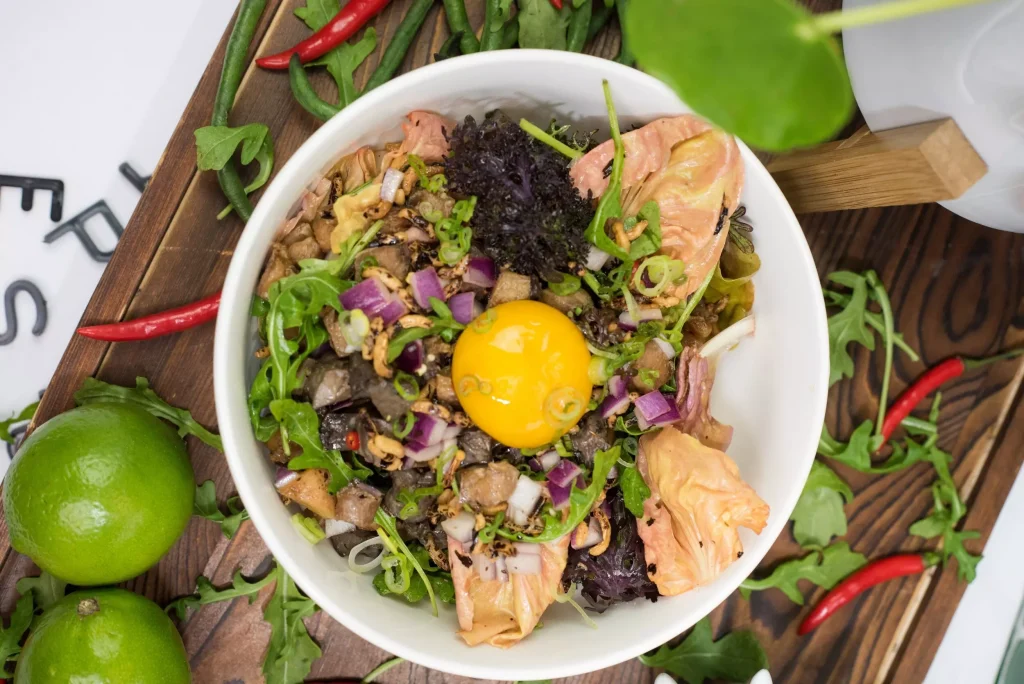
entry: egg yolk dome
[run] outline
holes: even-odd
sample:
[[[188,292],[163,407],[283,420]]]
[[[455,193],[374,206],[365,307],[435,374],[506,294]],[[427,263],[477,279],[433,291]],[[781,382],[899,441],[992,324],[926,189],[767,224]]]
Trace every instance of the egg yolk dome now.
[[[588,375],[590,355],[583,335],[569,318],[553,307],[530,299],[502,304],[488,310],[468,325],[456,343],[452,364],[452,379],[461,406],[477,426],[502,444],[517,448],[534,448],[549,444],[573,427],[583,415],[590,400],[592,388]]]

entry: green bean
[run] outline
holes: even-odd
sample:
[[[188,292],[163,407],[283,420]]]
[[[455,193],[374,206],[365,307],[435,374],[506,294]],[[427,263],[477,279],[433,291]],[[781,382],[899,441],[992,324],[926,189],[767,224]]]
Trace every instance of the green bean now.
[[[602,2],[598,1],[598,7],[593,9],[587,35],[587,40],[593,40],[596,36],[607,24],[615,11],[615,4],[607,5]]]
[[[378,87],[389,80],[399,68],[434,2],[434,0],[414,0],[386,49],[377,67],[371,75],[363,91],[364,94]]]
[[[292,92],[299,104],[308,112],[321,120],[326,121],[339,112],[340,108],[325,101],[317,94],[310,81],[297,52],[292,54],[289,63],[289,79]]]
[[[502,35],[500,43],[500,49],[509,49],[514,48],[518,40],[519,32],[519,18],[517,14],[506,22],[502,30]]]
[[[616,0],[615,4],[620,25],[621,35],[621,43],[620,52],[615,61],[632,67],[636,61],[630,48],[624,28],[625,26],[625,17],[627,13],[628,0]]]
[[[483,29],[480,41],[480,51],[487,51],[501,48],[500,47],[504,24],[500,4],[501,0],[486,0],[485,9],[485,15]]]
[[[580,6],[573,10],[571,15],[568,29],[567,50],[573,52],[582,52],[587,39],[588,32],[593,9],[592,4],[592,0],[585,0]]]
[[[460,39],[460,48],[463,54],[470,54],[479,51],[479,44],[468,18],[464,0],[443,0],[447,21],[452,35],[462,31]]]
[[[237,17],[228,41],[220,80],[216,94],[210,123],[215,126],[227,126],[231,109],[246,67],[247,54],[257,26],[266,4],[266,0],[242,0]],[[246,222],[252,214],[253,207],[245,192],[243,183],[234,162],[229,160],[218,173],[218,181],[223,193],[241,219]]]

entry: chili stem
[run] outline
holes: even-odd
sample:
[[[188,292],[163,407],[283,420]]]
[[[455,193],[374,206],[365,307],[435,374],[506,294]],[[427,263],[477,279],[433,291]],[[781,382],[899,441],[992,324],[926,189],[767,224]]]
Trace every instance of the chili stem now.
[[[374,680],[394,667],[406,662],[403,658],[395,657],[383,663],[369,673],[361,680],[360,684],[373,684]]]
[[[377,67],[370,77],[362,93],[367,93],[391,79],[403,61],[417,33],[424,21],[428,12],[434,4],[434,0],[414,0],[387,47]]]
[[[1015,358],[1024,355],[1024,347],[1020,347],[1012,349],[990,356],[982,358],[972,358],[962,357],[962,362],[966,370],[972,370],[978,368],[1000,361]]]
[[[887,292],[874,271],[867,271],[866,277],[875,294],[875,298],[882,310],[884,325],[883,339],[885,346],[885,360],[882,379],[882,386],[879,399],[879,410],[876,420],[875,435],[882,435],[887,408],[889,387],[893,358],[893,348],[894,328],[893,315]]]
[[[901,422],[903,427],[926,433],[930,435],[936,434],[937,429],[934,423],[912,416],[907,416]]]
[[[520,119],[520,127],[531,136],[571,159],[576,159],[582,156],[582,152],[574,149],[566,145],[525,118]]]
[[[844,29],[897,20],[925,13],[985,2],[987,0],[898,0],[850,9],[838,10],[813,16],[806,22],[798,26],[797,34],[805,39],[822,34],[832,34]]]

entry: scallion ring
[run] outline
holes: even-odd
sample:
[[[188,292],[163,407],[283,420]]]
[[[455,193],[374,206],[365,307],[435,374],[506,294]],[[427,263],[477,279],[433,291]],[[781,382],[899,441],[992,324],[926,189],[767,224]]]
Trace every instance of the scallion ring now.
[[[398,439],[404,439],[411,431],[415,422],[415,417],[411,411],[406,411],[405,414],[396,418],[392,425],[394,437]]]
[[[393,384],[396,391],[400,397],[408,401],[414,401],[419,397],[420,389],[418,382],[414,376],[402,371],[397,371]]]
[[[347,561],[350,570],[359,574],[363,574],[378,567],[381,563],[386,551],[384,547],[384,541],[379,537],[371,537],[353,547],[348,555]],[[360,563],[358,560],[359,555],[364,551],[375,546],[381,546],[380,553],[367,563]]]
[[[392,555],[382,560],[381,566],[384,571],[385,584],[390,591],[396,594],[402,594],[410,588],[411,580],[410,573],[406,563],[401,556]]]

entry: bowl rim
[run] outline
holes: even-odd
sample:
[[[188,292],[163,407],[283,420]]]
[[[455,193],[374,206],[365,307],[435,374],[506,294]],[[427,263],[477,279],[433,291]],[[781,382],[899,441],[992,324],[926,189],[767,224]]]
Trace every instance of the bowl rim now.
[[[235,354],[231,346],[231,310],[241,306],[248,310],[252,293],[250,284],[241,282],[244,263],[259,254],[261,260],[267,247],[256,238],[273,207],[290,198],[281,197],[284,179],[308,173],[313,150],[333,137],[336,129],[344,128],[349,120],[367,116],[377,104],[407,86],[483,66],[503,64],[555,64],[560,68],[586,67],[600,61],[601,68],[617,78],[647,81],[647,86],[662,89],[678,99],[665,83],[643,72],[599,57],[562,51],[521,49],[466,55],[423,66],[399,76],[355,101],[320,127],[290,157],[266,189],[239,238],[226,275],[215,333],[213,370],[216,411],[228,466],[243,503],[259,498],[237,448],[236,432],[253,439],[248,419],[239,430],[233,415],[247,413],[244,394],[239,394],[229,378],[228,368]],[[246,507],[254,526],[272,554],[303,591],[332,618],[368,642],[396,656],[439,671],[467,677],[504,680],[572,677],[622,663],[660,646],[690,627],[705,616],[682,616],[670,626],[624,642],[622,647],[582,661],[566,660],[566,664],[539,672],[524,664],[522,669],[467,664],[445,652],[435,653],[409,646],[368,624],[360,616],[337,605],[290,555],[274,534],[263,534],[272,527],[262,507]],[[783,209],[784,225],[777,229],[794,231],[798,238],[792,266],[809,276],[808,287],[819,288],[817,270],[806,238],[789,204],[767,170],[742,141],[738,139],[748,184],[754,177]],[[816,309],[814,332],[823,351],[817,375],[817,405],[811,426],[797,447],[806,455],[803,467],[805,479],[812,465],[826,409],[829,370],[826,314],[823,299]],[[803,488],[802,479],[775,508],[786,515],[773,515],[759,537],[771,540],[760,554],[747,554],[733,565],[747,563],[753,571],[784,528]],[[712,611],[738,588],[741,576],[734,582],[716,582],[703,588]]]

